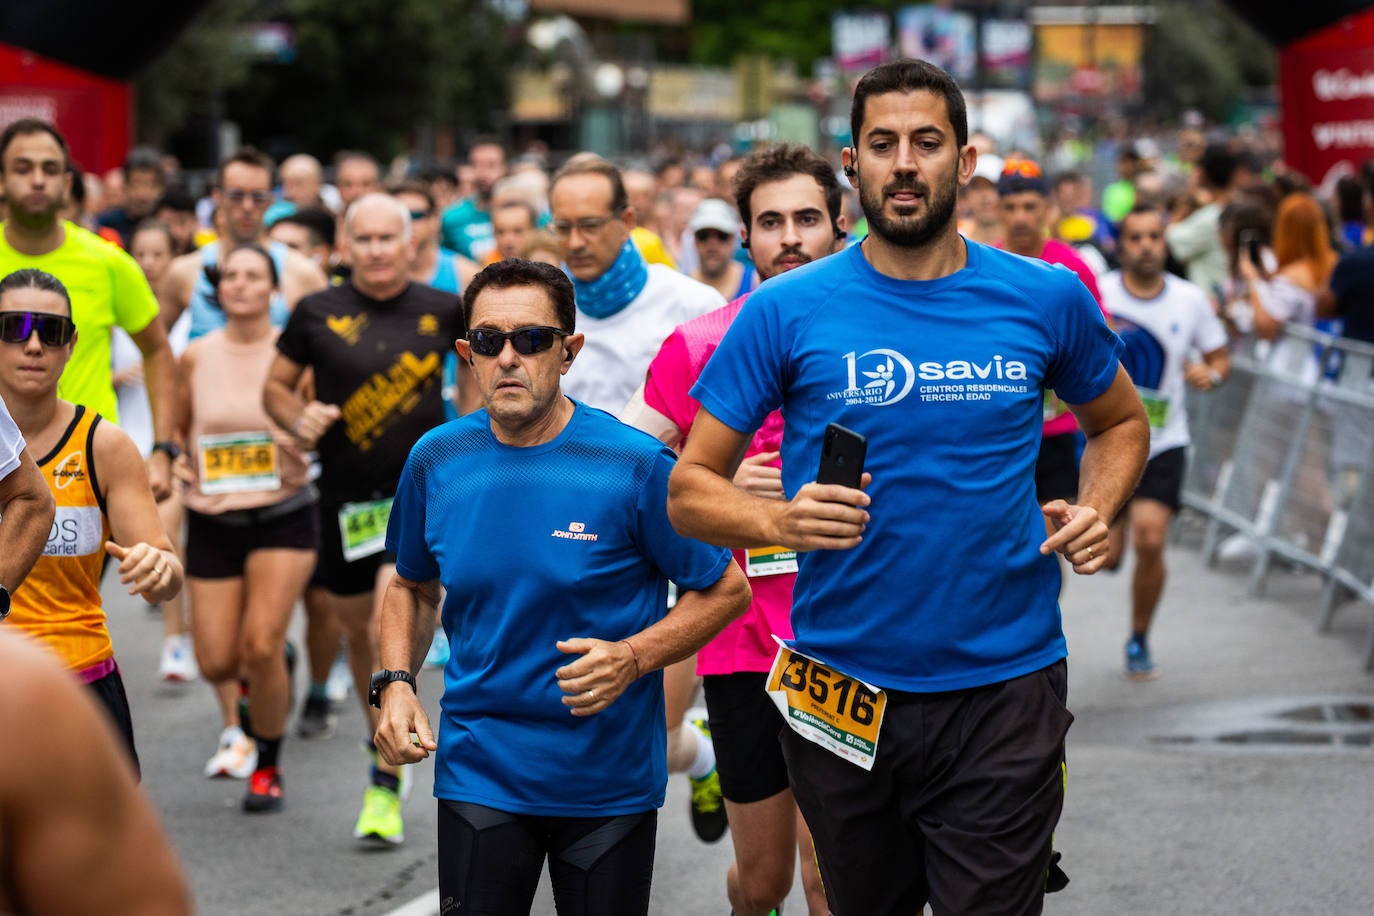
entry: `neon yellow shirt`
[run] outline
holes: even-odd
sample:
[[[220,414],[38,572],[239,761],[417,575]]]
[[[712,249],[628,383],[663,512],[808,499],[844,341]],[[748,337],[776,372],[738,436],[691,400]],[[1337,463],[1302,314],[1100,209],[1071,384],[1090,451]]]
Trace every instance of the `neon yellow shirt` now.
[[[633,242],[648,263],[658,263],[663,264],[675,270],[677,269],[675,262],[667,251],[660,237],[652,231],[640,226],[635,226],[630,233]]]
[[[119,248],[69,222],[64,222],[65,240],[56,250],[42,255],[27,255],[14,250],[3,237],[3,224],[0,224],[0,277],[24,268],[36,268],[56,276],[67,288],[72,301],[72,317],[79,333],[73,354],[59,382],[58,397],[89,408],[114,422],[118,422],[117,401],[112,380],[111,355],[111,328],[117,325],[132,335],[144,330],[159,315],[158,303],[142,271],[132,257]]]

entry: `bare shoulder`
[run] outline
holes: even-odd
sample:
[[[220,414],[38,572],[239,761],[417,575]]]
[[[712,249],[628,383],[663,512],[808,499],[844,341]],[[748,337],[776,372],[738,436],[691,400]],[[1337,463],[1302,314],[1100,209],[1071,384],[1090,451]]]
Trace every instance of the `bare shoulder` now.
[[[1317,286],[1316,272],[1307,259],[1295,261],[1284,266],[1279,273],[1291,282],[1303,289],[1310,292],[1315,290]]]
[[[176,257],[167,268],[167,279],[175,279],[182,282],[193,280],[202,268],[204,256],[199,249]]]
[[[297,294],[295,298],[326,287],[329,282],[324,272],[313,260],[291,249],[287,249],[284,264],[285,275],[282,279],[284,285],[289,284],[294,287]]]
[[[94,448],[90,457],[103,495],[108,497],[111,485],[122,485],[130,479],[130,475],[146,484],[146,476],[144,460],[137,446],[126,432],[115,424],[103,418],[95,427],[92,441]]]

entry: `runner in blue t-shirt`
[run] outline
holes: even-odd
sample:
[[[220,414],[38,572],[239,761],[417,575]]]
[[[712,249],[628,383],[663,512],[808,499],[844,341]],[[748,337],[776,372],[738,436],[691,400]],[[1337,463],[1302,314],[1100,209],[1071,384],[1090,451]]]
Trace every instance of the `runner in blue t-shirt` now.
[[[440,896],[465,912],[527,913],[546,857],[560,914],[647,913],[658,807],[666,789],[666,727],[661,668],[694,652],[748,606],[749,586],[727,551],[676,535],[666,515],[667,481],[674,455],[653,438],[563,395],[560,384],[585,340],[573,331],[575,306],[571,282],[553,266],[511,259],[486,268],[469,285],[464,302],[468,337],[458,342],[460,356],[470,364],[485,409],[431,431],[412,449],[392,507],[387,543],[397,556],[397,573],[387,592],[380,622],[382,671],[373,676],[373,702],[383,707],[375,744],[397,766],[436,754]],[[448,590],[441,617],[451,644],[438,742],[413,689],[386,685],[413,679],[426,650],[440,583]],[[682,590],[672,611],[665,609],[669,577]]]
[[[1066,671],[1055,550],[1081,575],[1096,572],[1106,559],[1108,523],[1130,493],[1144,464],[1149,434],[1140,400],[1118,362],[1121,344],[1072,272],[965,241],[955,232],[955,197],[975,168],[962,94],[947,73],[923,61],[901,61],[871,70],[856,88],[851,118],[856,147],[843,151],[845,169],[858,189],[871,234],[859,246],[772,279],[751,296],[692,391],[702,406],[671,482],[669,512],[679,532],[743,549],[779,545],[801,551],[792,615],[795,641],[779,653],[767,685],[789,720],[782,739],[793,791],[812,831],[831,910],[839,914],[919,912],[928,901],[936,912],[1039,913],[1051,862],[1051,836],[1062,806]],[[1033,478],[1046,388],[1070,404],[1088,436],[1076,505],[1061,499],[1037,505]],[[779,406],[788,424],[781,451],[786,502],[754,497],[730,483],[735,467],[758,423]],[[827,423],[838,422],[868,438],[864,490],[814,483]],[[1045,538],[1045,517],[1058,529]]]

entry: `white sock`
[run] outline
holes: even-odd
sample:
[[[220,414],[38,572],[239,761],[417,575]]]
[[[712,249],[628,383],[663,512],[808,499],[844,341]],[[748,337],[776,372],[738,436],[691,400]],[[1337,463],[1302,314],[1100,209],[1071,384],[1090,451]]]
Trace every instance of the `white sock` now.
[[[683,722],[683,729],[690,729],[696,740],[696,755],[686,772],[689,777],[698,779],[707,776],[714,770],[716,761],[713,744],[710,738],[703,734],[699,728],[691,721]]]

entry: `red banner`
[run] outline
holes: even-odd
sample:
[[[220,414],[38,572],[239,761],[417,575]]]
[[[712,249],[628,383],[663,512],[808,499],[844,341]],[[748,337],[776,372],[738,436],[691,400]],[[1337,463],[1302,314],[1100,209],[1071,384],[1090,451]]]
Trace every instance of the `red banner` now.
[[[1310,35],[1282,49],[1279,55],[1280,79],[1285,162],[1317,184],[1327,185],[1343,174],[1355,174],[1364,160],[1374,158],[1374,11],[1358,14]]]
[[[67,140],[72,160],[86,170],[102,173],[121,164],[132,142],[133,96],[131,84],[95,75],[19,48],[0,43],[0,129],[23,117],[37,117],[54,124]]]

